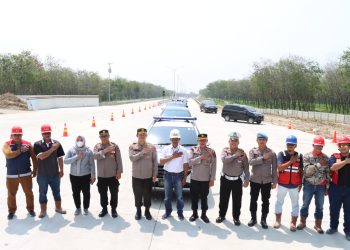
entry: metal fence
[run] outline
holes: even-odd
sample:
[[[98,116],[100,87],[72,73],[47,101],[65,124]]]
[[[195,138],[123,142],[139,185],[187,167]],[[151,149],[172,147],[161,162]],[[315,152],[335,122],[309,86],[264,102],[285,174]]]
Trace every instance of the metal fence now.
[[[265,114],[269,114],[282,116],[289,117],[319,121],[326,121],[339,123],[350,124],[350,115],[346,115],[330,113],[317,112],[309,111],[286,110],[274,109],[263,109],[257,108],[255,109]]]

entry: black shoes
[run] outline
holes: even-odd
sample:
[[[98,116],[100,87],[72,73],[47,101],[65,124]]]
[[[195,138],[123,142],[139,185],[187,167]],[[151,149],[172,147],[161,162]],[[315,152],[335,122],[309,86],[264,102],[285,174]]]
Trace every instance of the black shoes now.
[[[179,215],[178,213],[178,217],[181,221],[184,220],[184,216],[181,212]]]
[[[149,210],[149,208],[146,208],[145,211],[145,216],[147,220],[152,220],[152,216]]]
[[[170,217],[172,215],[170,214],[164,213],[162,216],[163,221],[164,220]]]
[[[257,222],[256,217],[252,217],[250,221],[248,222],[248,226],[251,227],[252,227],[257,224]]]
[[[260,223],[263,229],[268,229],[268,225],[267,224],[266,219],[262,219]]]
[[[36,215],[36,213],[32,210],[30,211],[28,211],[28,212],[31,217],[35,217]]]
[[[193,212],[193,213],[189,219],[190,222],[194,222],[197,218],[198,220],[198,214],[196,210],[194,211]]]
[[[141,218],[141,208],[137,208],[137,211],[135,215],[135,220],[140,220]]]
[[[238,219],[233,219],[234,223],[236,226],[240,226],[241,224],[240,220]]]
[[[12,220],[14,217],[15,213],[9,213],[7,217],[8,220]]]
[[[111,210],[112,218],[117,218],[118,216],[118,212],[117,214],[116,208],[113,207]]]
[[[101,212],[100,212],[98,216],[101,218],[108,214],[107,208],[103,208]]]
[[[225,217],[223,217],[219,216],[216,220],[216,223],[222,223],[225,219]]]
[[[335,233],[339,231],[338,230],[333,228],[330,228],[325,232],[330,235]]]
[[[209,223],[210,221],[206,214],[206,211],[202,211],[201,218],[205,223]]]

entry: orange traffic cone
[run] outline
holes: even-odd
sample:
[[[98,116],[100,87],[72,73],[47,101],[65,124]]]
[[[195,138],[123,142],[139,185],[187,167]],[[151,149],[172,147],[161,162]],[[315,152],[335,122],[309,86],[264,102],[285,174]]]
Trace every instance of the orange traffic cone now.
[[[292,129],[292,125],[290,121],[288,124],[288,129]]]
[[[131,115],[132,114],[134,114],[134,111],[132,107]]]
[[[64,125],[63,137],[68,137],[68,131],[66,126],[66,122]]]
[[[122,117],[125,117],[125,113],[123,108]]]
[[[96,127],[95,117],[93,117],[92,122],[92,127]]]
[[[141,112],[141,107],[139,105],[139,112]]]
[[[146,104],[144,107],[144,110],[147,110]]]
[[[114,121],[114,115],[112,111],[110,121]]]
[[[332,142],[335,143],[337,142],[337,138],[336,131],[334,131]]]

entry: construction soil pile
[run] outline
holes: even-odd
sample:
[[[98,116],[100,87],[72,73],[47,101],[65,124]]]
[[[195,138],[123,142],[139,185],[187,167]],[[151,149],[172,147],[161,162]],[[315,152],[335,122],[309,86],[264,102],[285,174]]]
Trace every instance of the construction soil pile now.
[[[14,95],[10,93],[7,93],[0,95],[0,109],[4,109],[21,110],[28,110],[27,104],[21,99]]]

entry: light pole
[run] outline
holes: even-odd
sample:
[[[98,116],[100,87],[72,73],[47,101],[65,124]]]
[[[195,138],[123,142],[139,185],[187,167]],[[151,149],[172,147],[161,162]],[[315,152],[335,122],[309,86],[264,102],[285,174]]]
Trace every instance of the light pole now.
[[[112,63],[108,63],[109,65],[108,71],[109,75],[109,103],[111,100],[111,81],[110,76],[112,71],[111,66]]]

